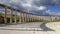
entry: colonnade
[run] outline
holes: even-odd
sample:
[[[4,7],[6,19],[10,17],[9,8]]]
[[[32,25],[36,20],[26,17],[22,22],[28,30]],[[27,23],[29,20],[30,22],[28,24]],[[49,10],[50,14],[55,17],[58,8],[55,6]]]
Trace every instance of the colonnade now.
[[[14,11],[14,23],[17,23],[17,11],[19,13],[18,17],[19,15],[19,23],[30,22],[39,22],[41,20],[40,15],[33,14],[31,13],[27,13],[23,11],[13,8],[10,7],[5,5],[0,4],[0,6],[4,8],[4,23],[7,23],[8,19],[7,21],[7,9],[10,9],[10,23],[13,23],[12,19],[13,21],[12,16]]]
[[[14,23],[17,23],[17,11],[20,15],[19,16],[19,23],[30,22],[35,22],[35,21],[40,19],[37,19],[39,16],[29,13],[25,13],[20,11],[19,13],[17,10],[10,9],[10,15],[9,13],[10,17],[10,22],[11,24],[13,19],[12,18],[13,13],[12,15],[13,11],[14,11]],[[7,21],[7,11],[8,7],[4,7],[4,23],[7,23],[8,19]]]

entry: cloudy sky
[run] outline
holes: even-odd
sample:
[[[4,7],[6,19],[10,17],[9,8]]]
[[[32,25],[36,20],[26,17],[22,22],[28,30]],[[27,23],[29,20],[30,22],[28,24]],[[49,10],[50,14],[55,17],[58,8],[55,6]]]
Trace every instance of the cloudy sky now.
[[[15,8],[26,11],[27,13],[29,11],[31,13],[43,15],[60,15],[60,0],[0,0],[0,3],[3,4],[10,6],[14,8]]]

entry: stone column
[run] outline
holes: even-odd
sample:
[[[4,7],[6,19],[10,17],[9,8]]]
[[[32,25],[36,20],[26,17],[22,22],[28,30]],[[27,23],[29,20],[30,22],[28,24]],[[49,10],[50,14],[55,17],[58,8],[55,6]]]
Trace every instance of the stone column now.
[[[17,23],[17,18],[16,20],[17,15],[16,17],[17,12],[15,10],[15,23]]]
[[[10,11],[10,23],[12,23],[12,8]]]
[[[7,19],[6,14],[7,7],[5,7],[4,10],[4,23],[7,23]]]
[[[40,15],[39,17],[39,23],[40,21]]]
[[[22,21],[21,16],[21,12],[20,14],[20,18],[19,23],[23,23],[20,21]]]
[[[25,23],[26,21],[26,17],[27,17],[25,13]]]
[[[27,13],[26,15],[26,22],[28,22]]]
[[[22,13],[22,22],[24,22],[24,13]]]
[[[32,16],[32,23],[33,21],[33,14]]]
[[[29,13],[28,15],[28,23],[29,21]]]
[[[23,14],[23,22],[25,22],[24,13]]]
[[[31,20],[31,15],[29,13],[29,23]]]
[[[33,15],[33,19],[35,23],[35,15]]]
[[[32,14],[31,17],[31,23],[33,21],[32,18]]]

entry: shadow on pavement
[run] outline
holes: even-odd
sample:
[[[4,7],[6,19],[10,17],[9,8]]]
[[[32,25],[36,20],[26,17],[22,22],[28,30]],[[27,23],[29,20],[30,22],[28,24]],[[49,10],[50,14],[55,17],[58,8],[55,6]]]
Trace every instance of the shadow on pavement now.
[[[24,29],[10,29],[0,28],[2,30],[14,30],[25,31],[56,31],[52,29],[46,26],[46,25],[48,22],[47,23],[43,22],[39,27],[40,28],[43,30],[39,30],[37,27],[37,30],[33,29],[26,29],[28,28]],[[0,25],[0,27],[4,26],[8,26],[6,25],[2,24],[4,25]],[[18,25],[18,24],[17,23],[17,25]]]
[[[48,23],[42,23],[40,26],[41,29],[43,29],[39,31],[56,31],[52,29],[46,26],[47,25],[44,25]]]
[[[6,24],[0,24],[0,27],[8,26]]]

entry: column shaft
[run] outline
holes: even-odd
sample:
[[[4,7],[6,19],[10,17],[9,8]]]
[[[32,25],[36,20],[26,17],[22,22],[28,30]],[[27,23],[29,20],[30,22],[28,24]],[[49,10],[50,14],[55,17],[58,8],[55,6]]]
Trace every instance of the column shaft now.
[[[20,18],[19,23],[23,23],[20,21],[22,21],[21,16],[21,12],[20,14]]]
[[[10,23],[12,23],[12,8],[10,11]]]
[[[24,13],[22,13],[22,22],[24,22]]]
[[[17,23],[16,14],[17,12],[15,10],[15,23]]]
[[[4,11],[4,23],[7,23],[6,11],[7,8],[5,6]]]
[[[26,22],[26,15],[25,13],[24,21]]]

